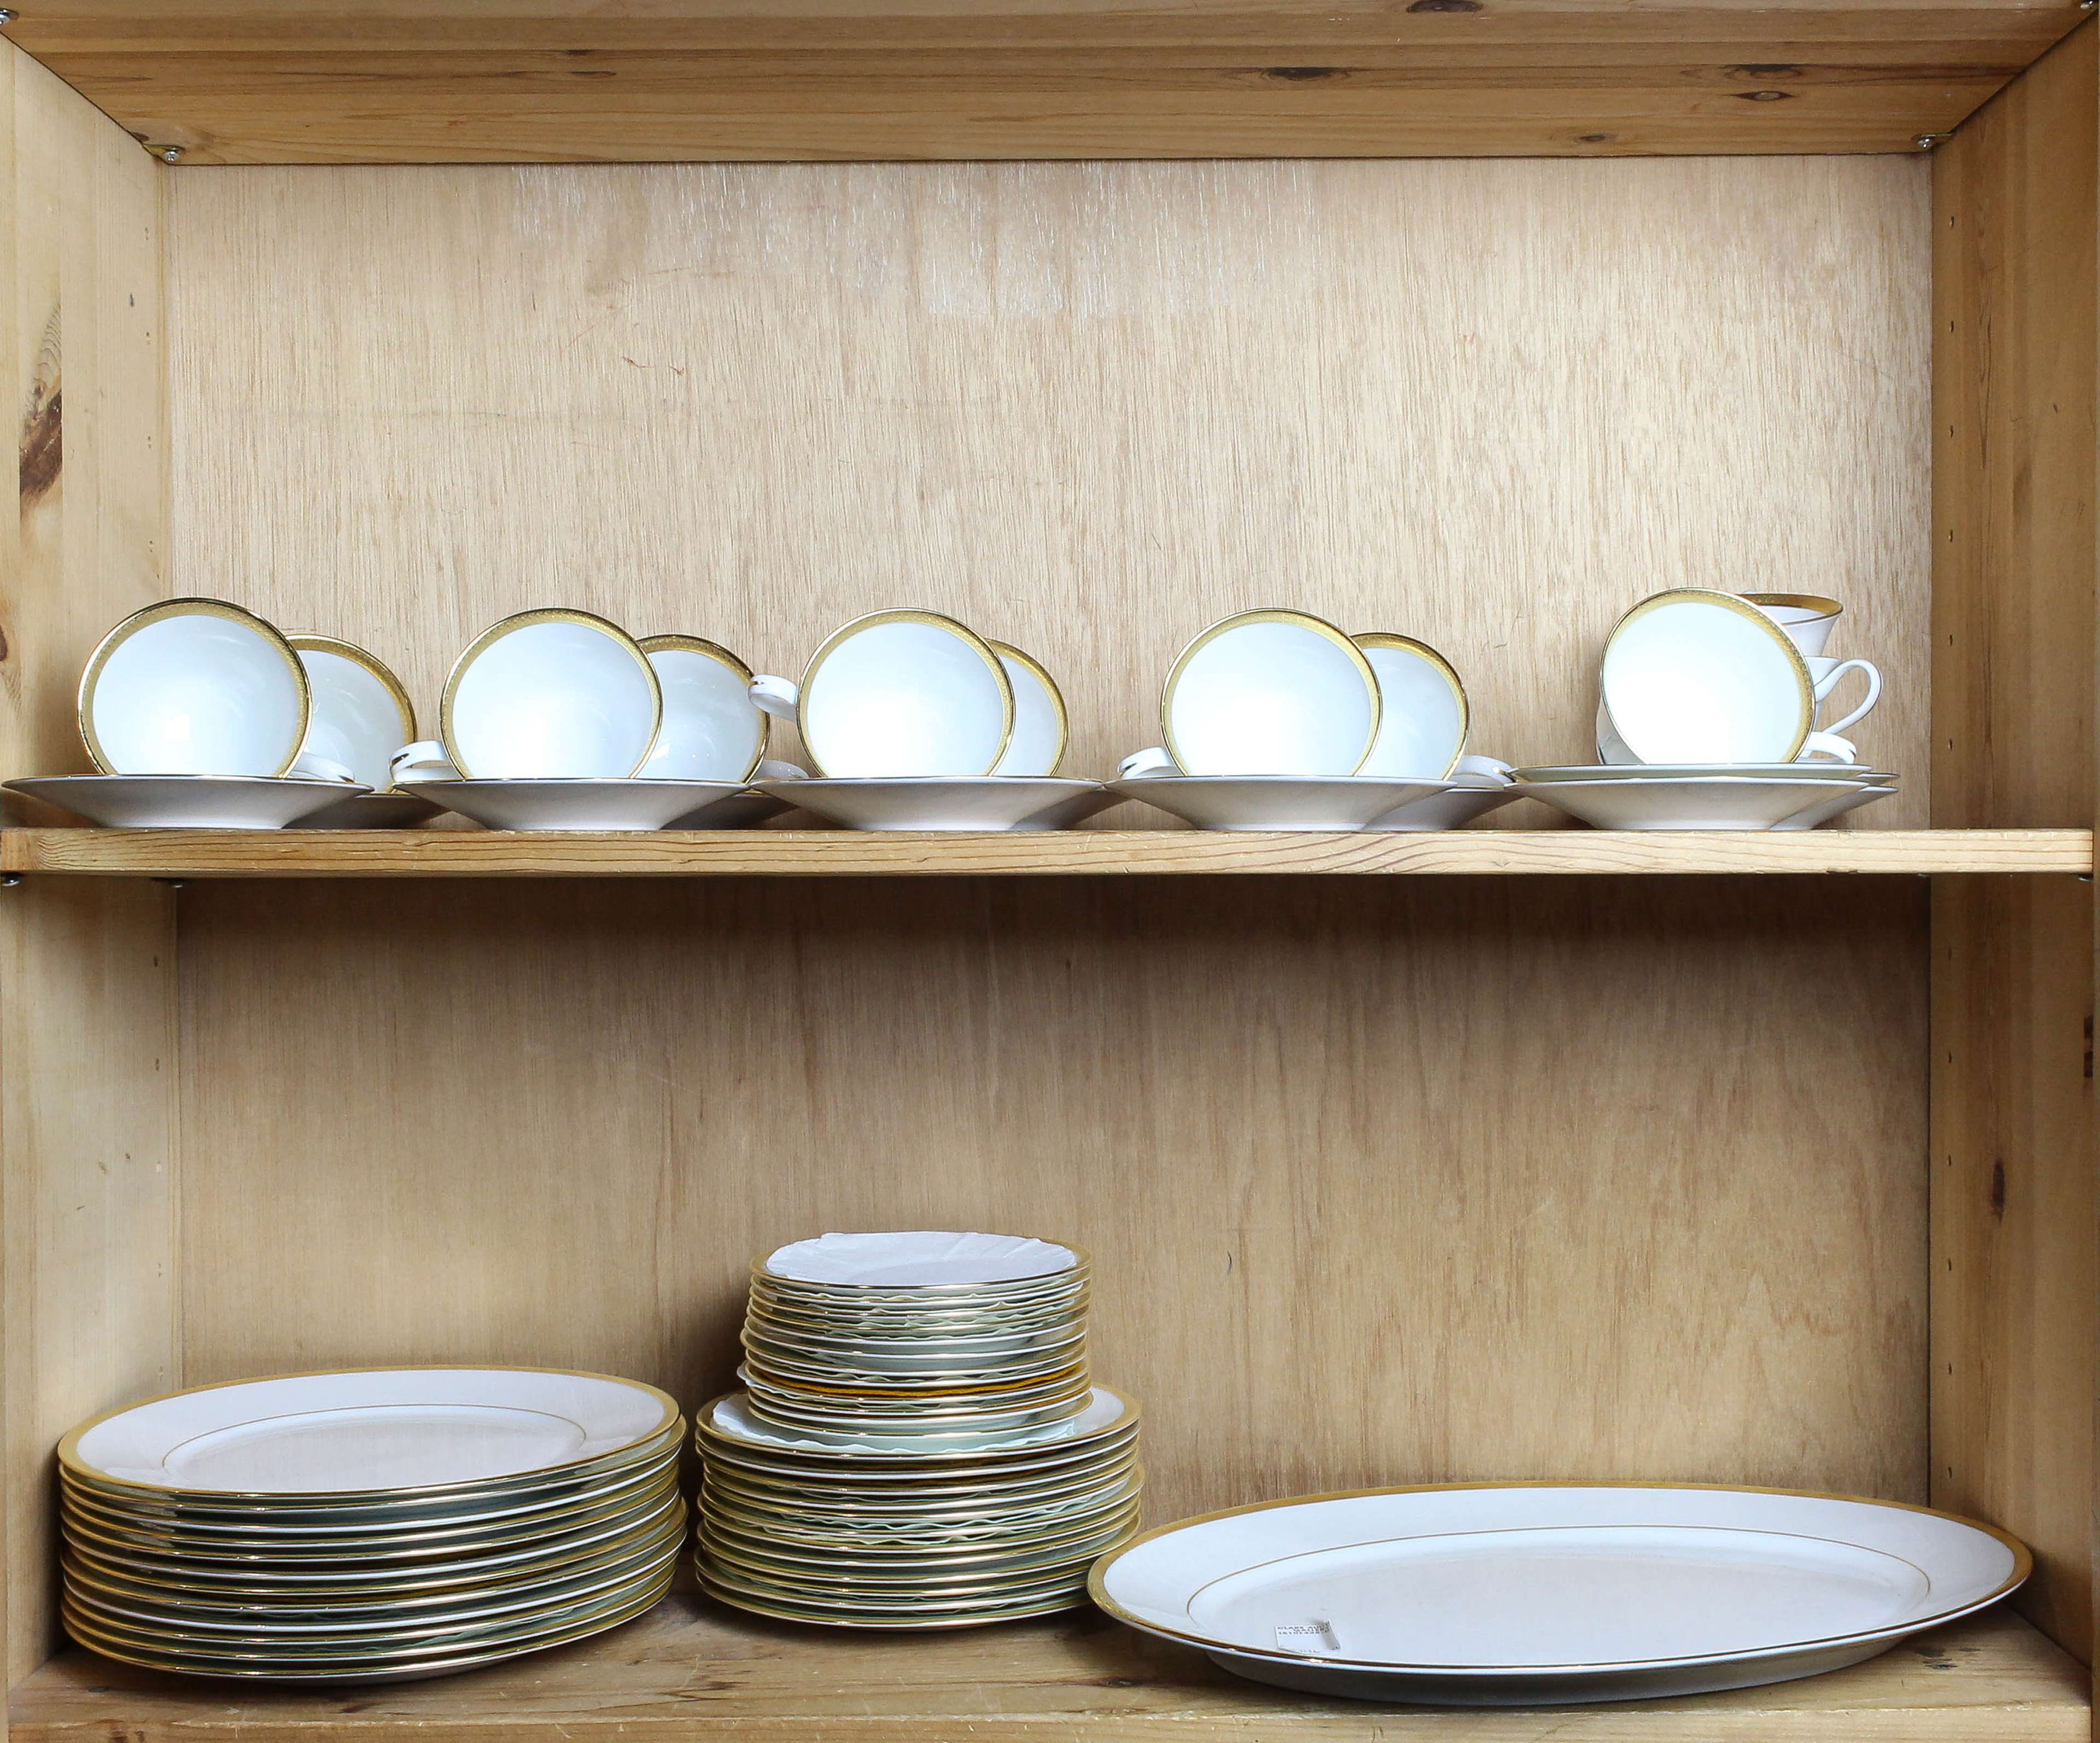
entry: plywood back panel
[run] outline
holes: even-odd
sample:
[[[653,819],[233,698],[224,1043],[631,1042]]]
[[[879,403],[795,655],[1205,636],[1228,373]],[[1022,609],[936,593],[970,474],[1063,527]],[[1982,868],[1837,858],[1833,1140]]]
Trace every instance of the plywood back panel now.
[[[689,1404],[730,1388],[748,1261],[779,1242],[836,1227],[986,1227],[1078,1240],[1096,1260],[1096,1371],[1145,1406],[1156,1517],[1295,1492],[1427,1479],[1580,1476],[1732,1480],[1921,1498],[1925,1484],[1924,885],[1912,880],[1425,880],[545,884],[192,884],[183,892],[184,1363],[192,1381],[340,1362],[501,1359],[614,1369],[660,1381]]]
[[[0,1319],[4,1326],[5,1648],[9,1681],[34,1668],[54,1643],[51,1448],[73,1422],[112,1403],[174,1383],[173,912],[168,893],[151,884],[44,880],[0,892]],[[20,52],[0,45],[0,363],[14,487],[0,494],[0,763],[7,775],[74,766],[73,691],[82,663],[107,624],[161,592],[163,568],[161,285],[158,173],[122,132]]]
[[[1935,202],[1934,824],[1942,827],[2091,823],[2093,814],[2096,339],[2100,339],[2100,29],[2089,23],[1977,116],[1937,157]],[[1961,880],[1939,890],[1934,907],[1933,1492],[1936,1503],[1990,1517],[2031,1542],[2038,1574],[2017,1601],[2058,1640],[2089,1661],[2092,1655],[2095,1363],[2100,1326],[2100,1247],[2093,1183],[2092,886],[2067,882]]]
[[[1851,608],[1833,647],[1879,660],[1889,689],[1859,742],[1912,789],[1863,815],[1877,827],[1922,820],[1926,757],[1927,170],[1920,161],[1147,164],[212,170],[172,177],[173,479],[178,584],[366,643],[399,664],[427,715],[450,659],[479,628],[512,609],[562,600],[605,611],[640,633],[686,629],[791,673],[838,623],[879,605],[925,602],[1039,654],[1070,693],[1079,773],[1158,740],[1157,690],[1176,650],[1209,620],[1250,604],[1300,603],[1355,629],[1397,628],[1441,646],[1466,676],[1476,704],[1474,748],[1521,762],[1590,756],[1595,656],[1617,615],[1645,594],[1678,583],[1837,594]],[[1498,820],[1539,827],[1548,814],[1526,804]]]

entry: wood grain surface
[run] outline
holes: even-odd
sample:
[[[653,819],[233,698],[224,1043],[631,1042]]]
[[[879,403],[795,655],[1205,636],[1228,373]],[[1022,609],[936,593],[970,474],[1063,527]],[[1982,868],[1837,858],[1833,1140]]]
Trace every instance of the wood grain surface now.
[[[2088,824],[2093,814],[2096,343],[2100,311],[2100,28],[2088,24],[1980,114],[1937,157],[1935,174],[1934,821],[1945,825]],[[2062,1644],[2092,1659],[2095,1363],[2100,1344],[2100,1234],[2093,1194],[2092,886],[1979,879],[1941,887],[1934,907],[1933,1491],[1935,1503],[1992,1519],[2031,1542],[2038,1572],[2017,1602]]]
[[[440,828],[404,832],[121,831],[68,827],[0,832],[0,869],[26,874],[174,878],[827,876],[1490,876],[1931,874],[2086,875],[2094,861],[2092,832],[2071,829],[1758,832],[1467,830],[1433,834],[1204,832],[1182,829],[958,835],[779,830],[713,832],[518,833]]]
[[[1605,5],[1590,0],[1512,0],[1426,7],[1289,0],[1255,4],[1013,0],[958,6],[692,0],[584,9],[536,0],[421,0],[351,8],[339,0],[249,6],[219,0],[42,0],[11,25],[11,34],[146,142],[183,145],[193,162],[462,161],[496,160],[1327,157],[1906,151],[1918,134],[1944,134],[2080,20],[2076,4],[1896,3]]]
[[[1640,597],[1674,584],[1835,594],[1848,606],[1832,649],[1874,659],[1888,686],[1858,743],[1911,790],[1860,815],[1868,830],[1924,821],[1926,770],[1930,190],[1923,161],[1883,160],[249,170],[170,177],[172,468],[176,584],[367,645],[399,669],[427,722],[448,664],[478,630],[514,609],[567,601],[647,632],[690,629],[791,676],[838,624],[882,605],[930,604],[1041,656],[1064,683],[1074,720],[1069,772],[1098,774],[1159,736],[1158,691],[1178,649],[1215,617],[1250,605],[1299,604],[1343,624],[1416,633],[1453,658],[1474,700],[1473,748],[1521,764],[1591,758],[1595,663],[1611,624]]]
[[[1793,1683],[1688,1698],[1532,1710],[1398,1708],[1295,1694],[1232,1678],[1192,1650],[1140,1636],[1094,1613],[948,1635],[865,1635],[776,1625],[677,1595],[643,1618],[597,1640],[464,1677],[399,1687],[309,1693],[176,1682],[69,1652],[13,1693],[11,1743],[354,1743],[411,1734],[421,1743],[1144,1743],[1162,1738],[1210,1743],[2087,1743],[2089,1714],[2081,1667],[2017,1617],[2001,1609],[1926,1635],[1854,1668]]]
[[[4,1326],[5,1635],[10,1679],[24,1674],[53,1649],[51,1446],[73,1421],[126,1397],[167,1388],[174,1372],[174,906],[166,891],[148,884],[84,880],[0,890],[0,1324]],[[0,493],[0,763],[11,769],[64,763],[79,753],[71,700],[81,664],[108,624],[162,591],[162,348],[158,178],[123,134],[20,51],[0,45],[0,362],[15,486]]]
[[[349,1362],[507,1360],[620,1371],[659,1382],[690,1405],[731,1388],[748,1264],[774,1244],[833,1228],[983,1227],[1079,1241],[1096,1259],[1095,1371],[1143,1401],[1153,1517],[1374,1482],[1562,1475],[1735,1480],[1922,1498],[1925,1450],[1925,886],[1913,880],[1238,880],[1233,881],[190,884],[183,892],[183,1364],[192,1382]]]

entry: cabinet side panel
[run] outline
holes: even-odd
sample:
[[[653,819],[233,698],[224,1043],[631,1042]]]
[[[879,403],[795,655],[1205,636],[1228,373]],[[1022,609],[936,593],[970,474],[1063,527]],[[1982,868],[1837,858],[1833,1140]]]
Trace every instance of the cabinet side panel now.
[[[2100,238],[2095,235],[2099,29],[2088,24],[1974,118],[1936,156],[1935,184],[1934,825],[2090,825],[2093,814],[2096,308],[2100,308]],[[2037,1574],[2018,1602],[2038,1624],[2082,1657],[2091,1654],[2096,1241],[2093,1172],[2091,887],[2067,881],[1975,880],[1943,885],[1934,909],[1932,1475],[1935,1503],[1992,1519],[2027,1539],[2037,1553]]]
[[[0,892],[0,1314],[4,1318],[6,1642],[10,1681],[40,1662],[53,1644],[51,1447],[71,1423],[111,1402],[174,1383],[173,898],[152,884],[31,882]],[[162,592],[164,408],[159,170],[125,134],[17,50],[0,47],[0,351],[18,481],[0,505],[0,773],[70,771],[85,766],[73,714],[73,688],[86,655],[110,622]]]

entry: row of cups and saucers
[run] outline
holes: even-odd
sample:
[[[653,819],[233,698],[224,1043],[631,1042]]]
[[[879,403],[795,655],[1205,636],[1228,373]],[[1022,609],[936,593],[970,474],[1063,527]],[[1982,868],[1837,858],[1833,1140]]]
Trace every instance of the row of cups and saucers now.
[[[1280,608],[1240,612],[1209,626],[1176,660],[1162,691],[1162,744],[1127,757],[1112,783],[1061,777],[1069,724],[1061,691],[1040,662],[936,611],[892,609],[856,619],[825,640],[796,682],[754,673],[729,651],[695,635],[634,638],[594,614],[555,607],[517,613],[483,631],[456,661],[443,689],[439,739],[420,740],[406,690],[375,655],[333,637],[283,634],[256,615],[218,599],[171,599],[128,616],[98,645],[82,677],[78,723],[98,773],[7,783],[101,823],[124,827],[404,827],[448,810],[493,829],[651,830],[745,827],[796,805],[846,827],[972,831],[1065,827],[1124,799],[1140,800],[1203,828],[1348,830],[1454,828],[1524,795],[1607,827],[1771,827],[1775,788],[1820,781],[1825,815],[1892,792],[1894,779],[1858,768],[1848,743],[1813,725],[1815,711],[1846,670],[1863,669],[1869,694],[1838,727],[1860,719],[1879,696],[1879,674],[1864,660],[1831,661],[1821,650],[1841,607],[1679,589],[1641,602],[1621,621],[1604,652],[1597,767],[1524,770],[1465,752],[1471,711],[1459,674],[1435,648],[1398,633],[1348,634],[1311,614]],[[793,720],[816,774],[766,757],[770,721]]]

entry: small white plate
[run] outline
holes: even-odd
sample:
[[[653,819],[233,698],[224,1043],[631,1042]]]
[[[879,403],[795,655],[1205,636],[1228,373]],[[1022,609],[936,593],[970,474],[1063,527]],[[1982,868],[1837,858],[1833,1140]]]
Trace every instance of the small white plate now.
[[[304,829],[400,829],[413,827],[440,812],[441,807],[428,800],[404,791],[356,793],[324,809],[298,819],[297,827]]]
[[[1116,802],[1115,796],[1098,783],[1051,777],[996,776],[819,779],[757,783],[760,791],[850,829],[950,832],[1006,831],[1026,827],[1065,827]],[[1057,822],[1039,822],[1054,812]]]
[[[112,629],[91,654],[82,678],[77,707],[80,730],[95,765],[105,774],[276,777],[289,771],[309,726],[311,687],[298,656],[275,626],[240,607],[216,599],[184,598],[164,601],[133,613]]]
[[[1767,830],[1834,796],[1833,783],[1813,779],[1761,780],[1720,777],[1638,779],[1524,783],[1517,789],[1522,796],[1537,798],[1596,828],[1632,831]],[[1842,790],[1887,792],[1894,789],[1847,786]]]
[[[739,783],[609,779],[470,779],[400,782],[400,789],[457,813],[492,830],[652,832],[744,792]]]
[[[1205,830],[1346,832],[1364,829],[1401,808],[1449,791],[1449,783],[1427,780],[1387,780],[1349,776],[1229,775],[1152,775],[1123,779],[1110,784],[1113,793],[1154,805]]]
[[[1395,1489],[1266,1503],[1192,1520],[1146,1534],[1095,1565],[1088,1589],[1101,1608],[1139,1630],[1202,1648],[1228,1670],[1286,1687],[1372,1700],[1473,1705],[1577,1703],[1705,1692],[1785,1680],[1860,1661],[1905,1636],[1998,1601],[2026,1578],[2032,1560],[2015,1539],[1953,1516],[1894,1503],[1778,1491],[1683,1486],[1519,1485]]]
[[[9,788],[57,805],[105,827],[279,829],[346,802],[353,803],[368,789],[339,782],[289,779],[177,775],[86,775],[24,779],[5,783]]]
[[[391,784],[390,760],[397,749],[417,739],[414,709],[404,686],[384,662],[356,645],[330,637],[302,633],[287,638],[307,673],[311,694],[311,717],[301,752],[321,756],[348,769],[355,779],[382,794]]]
[[[527,780],[624,779],[637,773],[654,746],[662,720],[662,691],[649,658],[624,630],[594,614],[565,608],[543,608],[514,614],[483,631],[458,658],[445,682],[440,707],[441,738],[453,766],[465,779]]]
[[[547,1370],[430,1367],[345,1370],[246,1381],[194,1388],[104,1414],[68,1433],[57,1449],[60,1464],[92,1479],[129,1487],[252,1496],[321,1494],[430,1489],[584,1465],[655,1436],[679,1417],[675,1402],[654,1387],[602,1375]]]
[[[1365,763],[1379,734],[1381,716],[1379,684],[1361,649],[1338,628],[1308,614],[1278,608],[1239,612],[1206,629],[1179,655],[1163,688],[1161,713],[1168,749],[1175,763],[1189,776],[1348,777]],[[1308,825],[1220,825],[1202,827],[1356,827]]]

